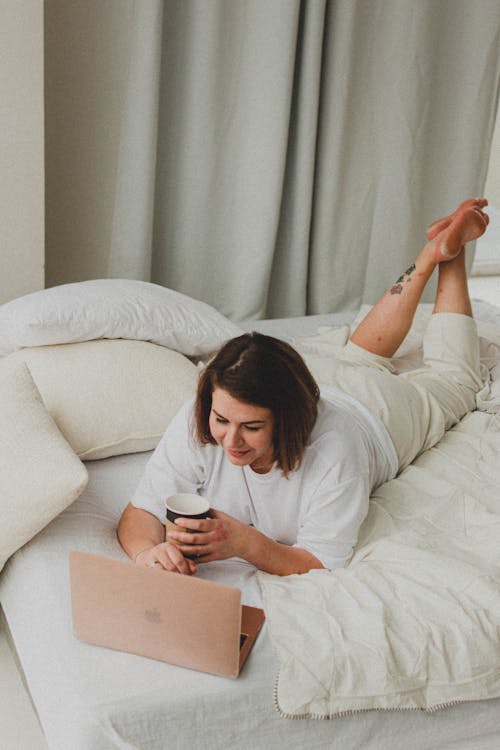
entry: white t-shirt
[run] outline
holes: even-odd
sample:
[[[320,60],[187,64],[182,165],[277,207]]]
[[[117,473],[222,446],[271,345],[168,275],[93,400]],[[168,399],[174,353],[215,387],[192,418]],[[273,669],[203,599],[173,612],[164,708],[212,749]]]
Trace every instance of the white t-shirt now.
[[[352,397],[329,388],[324,388],[318,406],[318,415],[311,437],[298,470],[290,472],[287,479],[275,465],[267,474],[255,473],[250,466],[240,467],[232,464],[218,445],[199,445],[194,438],[192,420],[194,400],[187,402],[173,419],[149,461],[131,503],[153,514],[164,524],[166,520],[165,500],[171,495],[182,492],[198,493],[208,499],[211,506],[255,527],[273,540],[307,550],[319,559],[326,568],[342,567],[350,558],[357,540],[359,528],[367,513],[370,493],[373,489],[394,476],[398,468],[394,446],[382,422]]]

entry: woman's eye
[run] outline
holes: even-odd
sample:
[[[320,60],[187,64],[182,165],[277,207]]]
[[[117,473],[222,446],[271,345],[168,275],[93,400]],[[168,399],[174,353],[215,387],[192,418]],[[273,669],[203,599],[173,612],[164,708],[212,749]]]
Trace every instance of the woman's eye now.
[[[255,432],[261,429],[260,427],[250,426],[249,427],[248,425],[244,427],[249,431]]]
[[[227,424],[227,420],[221,417],[216,416],[216,422],[222,424]]]

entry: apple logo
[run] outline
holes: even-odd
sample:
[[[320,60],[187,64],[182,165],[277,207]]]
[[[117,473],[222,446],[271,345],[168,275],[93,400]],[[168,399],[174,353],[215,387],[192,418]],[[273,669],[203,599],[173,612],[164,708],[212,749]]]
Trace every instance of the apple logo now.
[[[162,621],[160,610],[156,609],[146,609],[144,615],[147,621],[153,624],[158,624]]]

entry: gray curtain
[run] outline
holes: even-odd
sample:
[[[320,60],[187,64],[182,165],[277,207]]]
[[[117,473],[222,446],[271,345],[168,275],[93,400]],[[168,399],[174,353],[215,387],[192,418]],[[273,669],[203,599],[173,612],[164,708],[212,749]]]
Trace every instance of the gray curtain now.
[[[425,225],[484,187],[499,90],[500,3],[496,0],[183,0],[137,0],[133,10],[126,102],[122,126],[108,276],[151,280],[208,302],[234,320],[353,310],[377,298],[410,262],[423,244]]]

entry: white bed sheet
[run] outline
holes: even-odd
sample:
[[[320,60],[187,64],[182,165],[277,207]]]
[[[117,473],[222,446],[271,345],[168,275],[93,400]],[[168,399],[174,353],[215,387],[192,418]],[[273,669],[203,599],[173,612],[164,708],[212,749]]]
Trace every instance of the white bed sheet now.
[[[132,454],[88,463],[90,482],[83,495],[7,563],[0,580],[0,599],[22,667],[51,750],[104,750],[119,749],[162,750],[173,748],[197,750],[287,748],[394,750],[403,746],[409,750],[491,750],[500,746],[500,700],[472,702],[431,714],[414,711],[369,712],[328,721],[283,719],[275,709],[273,692],[278,663],[265,625],[239,679],[232,681],[85,644],[74,639],[71,629],[69,580],[67,556],[70,549],[86,550],[118,558],[126,558],[116,539],[115,527],[150,454]],[[202,566],[200,575],[241,586],[245,603],[259,604],[260,598],[254,569],[243,562],[230,561]],[[250,323],[247,327],[286,337],[316,333],[318,325],[348,323],[350,317],[317,316],[289,321]],[[475,313],[500,322],[500,311],[480,303]]]

